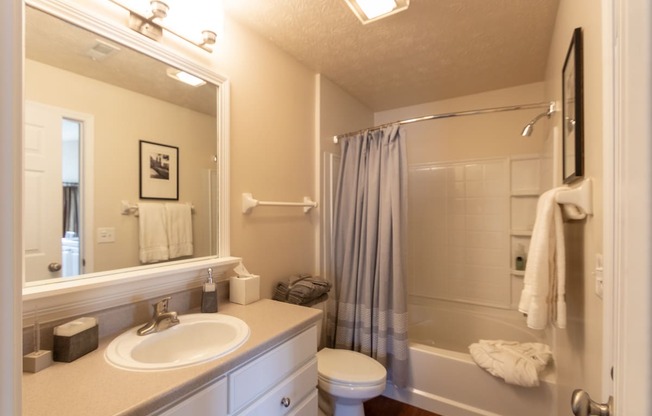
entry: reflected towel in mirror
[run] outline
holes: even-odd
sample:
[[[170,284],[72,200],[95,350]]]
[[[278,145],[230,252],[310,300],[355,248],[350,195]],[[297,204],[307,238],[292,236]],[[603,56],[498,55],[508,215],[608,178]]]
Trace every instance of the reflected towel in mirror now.
[[[169,253],[169,258],[172,259],[185,256],[191,256],[193,252],[192,212],[191,206],[187,204],[177,203],[166,203],[165,207],[167,219],[167,233]]]
[[[139,215],[139,256],[141,263],[152,263],[169,259],[169,255],[167,231],[167,218],[165,206],[159,203],[138,203]]]

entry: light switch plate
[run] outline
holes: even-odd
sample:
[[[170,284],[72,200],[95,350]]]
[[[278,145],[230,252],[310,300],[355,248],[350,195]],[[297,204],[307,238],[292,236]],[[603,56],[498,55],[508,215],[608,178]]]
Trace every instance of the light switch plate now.
[[[113,227],[102,227],[97,229],[97,243],[111,243],[115,242],[115,228]]]

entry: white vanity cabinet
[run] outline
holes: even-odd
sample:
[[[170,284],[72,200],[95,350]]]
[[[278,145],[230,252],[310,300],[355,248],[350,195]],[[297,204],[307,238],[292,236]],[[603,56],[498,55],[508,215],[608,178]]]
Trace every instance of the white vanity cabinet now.
[[[161,414],[163,416],[273,416],[316,416],[318,412],[317,391],[317,361],[315,355],[317,351],[317,328],[313,326],[308,329],[237,368],[215,382],[177,405]]]
[[[222,377],[217,381],[209,386],[204,388],[179,404],[159,415],[162,416],[200,416],[204,415],[217,416],[227,416],[227,399],[228,395],[227,390],[228,386],[226,377]]]
[[[312,416],[317,414],[317,363],[315,355],[317,351],[317,337],[316,326],[312,327],[232,372],[228,375],[229,388],[229,414],[250,416],[259,415],[264,416],[301,415]]]

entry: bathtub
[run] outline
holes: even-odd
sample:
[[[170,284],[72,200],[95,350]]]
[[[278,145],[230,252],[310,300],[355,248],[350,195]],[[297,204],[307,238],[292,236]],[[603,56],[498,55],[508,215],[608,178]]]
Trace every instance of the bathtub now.
[[[521,316],[513,311],[447,302],[431,302],[427,305],[410,305],[409,314],[411,323],[409,328],[410,344],[409,353],[410,371],[408,388],[400,389],[388,384],[384,395],[429,411],[448,416],[550,416],[556,410],[556,393],[554,368],[549,368],[543,373],[539,387],[527,388],[511,385],[479,368],[468,353],[468,345],[480,339],[502,339],[523,342],[546,342],[546,334],[526,329]]]

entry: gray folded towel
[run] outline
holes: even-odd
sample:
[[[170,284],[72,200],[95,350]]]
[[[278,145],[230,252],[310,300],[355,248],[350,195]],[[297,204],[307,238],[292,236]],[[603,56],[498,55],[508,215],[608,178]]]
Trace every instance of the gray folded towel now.
[[[319,277],[313,277],[309,275],[298,275],[290,277],[287,281],[278,282],[273,295],[273,299],[285,302],[301,305],[312,303],[323,295],[330,292],[331,284],[325,280]]]

